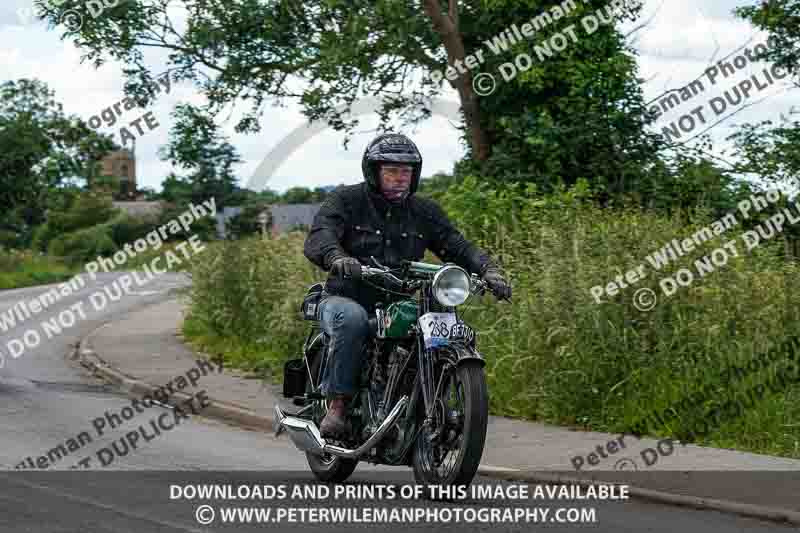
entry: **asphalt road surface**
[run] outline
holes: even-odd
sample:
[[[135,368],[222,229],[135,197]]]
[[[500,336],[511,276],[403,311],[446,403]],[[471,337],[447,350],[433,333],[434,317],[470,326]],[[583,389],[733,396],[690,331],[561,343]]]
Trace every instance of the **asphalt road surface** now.
[[[103,274],[80,291],[60,300],[46,311],[1,334],[0,347],[6,362],[0,372],[0,420],[4,428],[0,455],[0,531],[103,533],[248,530],[252,529],[350,531],[354,529],[464,529],[472,531],[529,531],[540,527],[565,531],[586,530],[616,532],[675,532],[789,531],[791,527],[722,513],[661,505],[636,500],[618,501],[575,500],[507,502],[469,499],[446,502],[410,499],[320,497],[278,501],[268,499],[202,500],[173,495],[176,486],[216,483],[233,486],[270,486],[315,483],[302,456],[284,436],[277,440],[270,434],[245,430],[196,416],[115,457],[108,466],[81,467],[80,461],[103,447],[122,446],[120,440],[130,429],[123,424],[88,443],[79,441],[79,434],[91,429],[94,421],[108,413],[119,413],[132,402],[119,391],[96,379],[70,358],[76,342],[95,328],[141,306],[167,299],[170,293],[189,284],[184,276],[166,274],[96,311],[88,297],[123,274]],[[435,508],[441,514],[406,523],[377,524],[351,521],[326,523],[303,521],[301,508],[311,507],[361,510],[373,507],[387,509]],[[390,485],[399,488],[413,483],[411,470],[360,465],[348,483],[358,486]],[[50,339],[38,325],[83,301],[84,317]],[[38,457],[59,444],[66,446],[77,443],[68,454],[41,471],[14,469],[28,457]],[[538,508],[538,524],[497,514],[493,524],[491,515],[478,513],[482,507],[521,507],[528,509]],[[41,334],[41,343],[13,358],[6,345],[36,326]],[[0,313],[43,292],[41,287],[0,292]],[[232,523],[222,523],[222,507],[271,508],[271,515],[260,525],[255,516],[235,515]],[[588,523],[555,523],[558,508],[594,509],[594,519]],[[145,416],[152,419],[170,410],[165,407],[153,407]],[[474,483],[512,485],[479,477]],[[277,522],[277,510],[282,504],[284,513]],[[296,507],[293,517],[285,508]],[[463,517],[456,522],[455,508]],[[69,324],[69,313],[61,317]]]

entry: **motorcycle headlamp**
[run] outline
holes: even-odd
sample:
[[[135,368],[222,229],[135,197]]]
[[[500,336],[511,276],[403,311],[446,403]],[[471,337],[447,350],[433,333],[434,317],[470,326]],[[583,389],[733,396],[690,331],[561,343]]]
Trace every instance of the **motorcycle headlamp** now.
[[[434,276],[432,284],[432,292],[437,301],[444,306],[449,307],[453,307],[463,304],[468,298],[470,294],[471,282],[470,278],[466,271],[462,268],[457,266],[445,266],[437,272]]]

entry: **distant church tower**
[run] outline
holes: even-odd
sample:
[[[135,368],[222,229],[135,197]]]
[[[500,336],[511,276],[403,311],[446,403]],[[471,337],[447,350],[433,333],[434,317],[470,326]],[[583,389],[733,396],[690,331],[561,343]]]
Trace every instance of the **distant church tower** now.
[[[102,174],[116,177],[120,179],[120,188],[119,195],[120,199],[135,199],[137,188],[137,180],[135,158],[135,140],[132,149],[123,148],[119,150],[111,152],[101,161],[102,167]]]

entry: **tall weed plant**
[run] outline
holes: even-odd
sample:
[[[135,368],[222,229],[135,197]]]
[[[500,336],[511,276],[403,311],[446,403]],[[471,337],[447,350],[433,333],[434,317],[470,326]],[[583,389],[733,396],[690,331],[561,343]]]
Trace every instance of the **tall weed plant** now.
[[[726,398],[736,398],[745,384],[734,384],[720,377],[732,364],[740,367],[798,332],[798,268],[784,260],[780,235],[747,252],[741,236],[743,229],[735,226],[658,271],[645,258],[674,239],[682,241],[713,221],[706,213],[692,212],[690,226],[681,212],[667,217],[632,209],[601,209],[589,202],[586,184],[544,198],[520,187],[495,192],[469,178],[440,197],[449,214],[465,234],[500,259],[514,287],[513,304],[482,302],[471,307],[466,316],[479,327],[479,346],[487,357],[494,412],[607,431],[627,431],[656,409],[658,413],[698,390],[715,391],[688,412],[671,411],[671,419],[643,425],[646,434],[694,436],[699,414]],[[767,450],[800,457],[798,421],[800,388],[796,384],[768,394],[738,418],[727,419],[697,441],[761,451]],[[597,303],[589,291],[643,264],[646,278]],[[734,239],[738,257],[730,257],[727,263],[700,277],[694,262]],[[665,296],[658,282],[682,268],[694,271],[694,282]],[[639,289],[651,289],[658,299],[652,310],[641,310],[634,305],[634,296]],[[774,367],[753,380],[764,380]],[[780,356],[784,362],[792,356],[787,353]]]
[[[299,318],[300,306],[307,287],[315,281],[321,279],[321,273],[301,254],[305,234],[297,232],[267,241],[255,237],[239,241],[220,241],[209,247],[200,259],[192,263],[189,325],[206,335],[215,335],[222,341],[233,342],[239,349],[233,363],[252,369],[278,371],[285,360],[299,356],[308,325]]]

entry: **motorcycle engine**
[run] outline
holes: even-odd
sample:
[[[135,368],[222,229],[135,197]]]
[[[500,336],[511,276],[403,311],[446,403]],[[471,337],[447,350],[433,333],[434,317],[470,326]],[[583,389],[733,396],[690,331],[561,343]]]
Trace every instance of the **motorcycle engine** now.
[[[400,396],[399,390],[408,384],[400,380],[400,373],[405,367],[411,352],[398,345],[390,346],[383,345],[384,349],[389,348],[387,352],[379,349],[373,352],[373,356],[366,368],[363,382],[368,384],[367,388],[363,390],[361,415],[364,429],[362,435],[365,439],[374,434],[393,406],[393,402]],[[402,452],[405,436],[400,424],[396,423],[386,434],[380,446],[382,456],[389,458],[397,456]],[[413,375],[405,376],[411,379],[413,384]],[[390,395],[387,399],[387,389]]]

